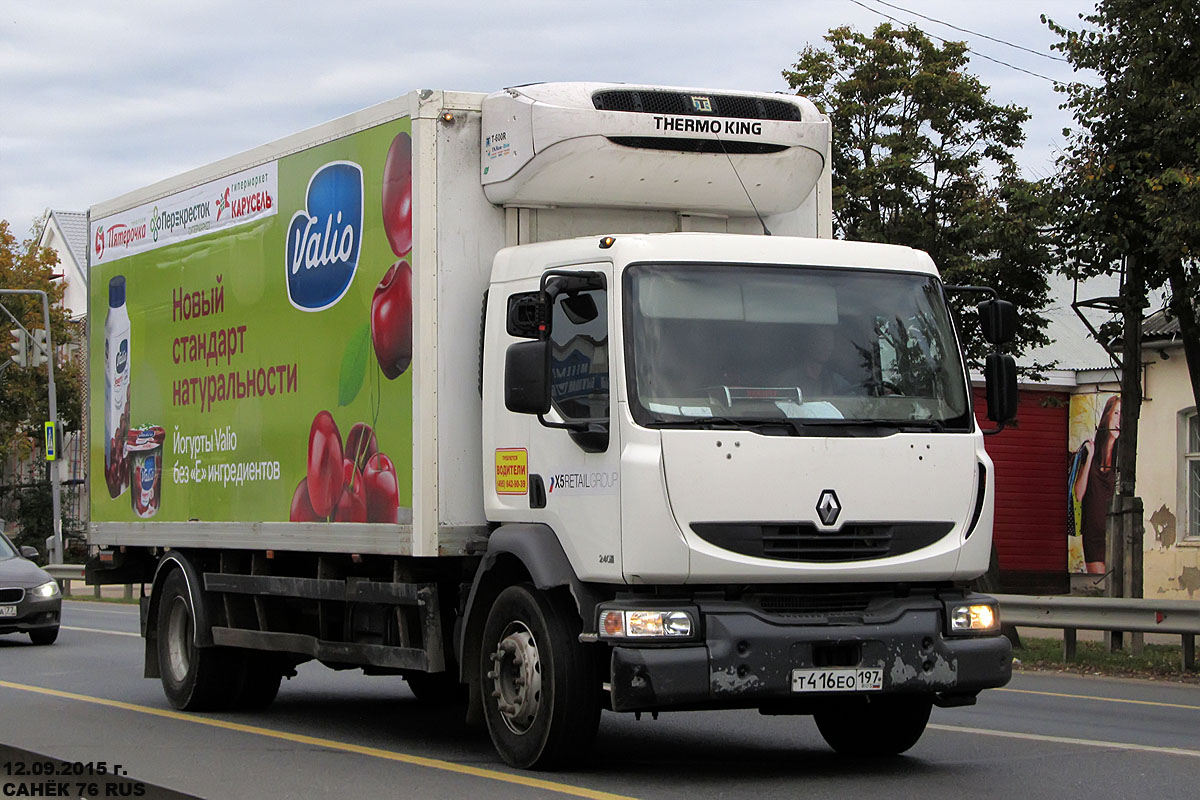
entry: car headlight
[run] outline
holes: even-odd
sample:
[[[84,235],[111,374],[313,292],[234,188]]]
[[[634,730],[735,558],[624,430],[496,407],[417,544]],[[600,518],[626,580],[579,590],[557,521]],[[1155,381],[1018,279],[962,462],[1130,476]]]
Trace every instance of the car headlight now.
[[[632,637],[637,638],[660,637],[690,637],[694,629],[693,617],[689,612],[680,610],[605,610],[600,612],[598,631],[600,636],[606,638]]]
[[[50,580],[32,589],[31,594],[36,598],[46,599],[58,596],[61,592],[58,584],[55,580]]]
[[[953,605],[949,608],[950,633],[978,633],[995,631],[1000,627],[999,615],[994,605],[985,603]]]

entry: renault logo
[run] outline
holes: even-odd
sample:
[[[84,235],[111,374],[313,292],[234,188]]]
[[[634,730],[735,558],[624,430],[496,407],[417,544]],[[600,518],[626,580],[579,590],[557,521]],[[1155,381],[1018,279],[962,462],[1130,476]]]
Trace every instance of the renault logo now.
[[[842,508],[835,491],[831,489],[825,489],[821,493],[816,506],[816,510],[823,525],[828,526],[832,526],[837,520],[841,512]]]

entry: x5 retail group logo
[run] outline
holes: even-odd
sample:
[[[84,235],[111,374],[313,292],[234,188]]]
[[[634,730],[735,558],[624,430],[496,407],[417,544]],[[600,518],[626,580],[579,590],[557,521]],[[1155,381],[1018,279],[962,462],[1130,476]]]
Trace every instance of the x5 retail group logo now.
[[[289,224],[285,254],[286,282],[289,302],[300,311],[320,311],[335,305],[350,287],[357,269],[361,244],[364,202],[362,168],[355,162],[339,161],[323,165],[314,172],[309,181],[304,207],[295,212]]]

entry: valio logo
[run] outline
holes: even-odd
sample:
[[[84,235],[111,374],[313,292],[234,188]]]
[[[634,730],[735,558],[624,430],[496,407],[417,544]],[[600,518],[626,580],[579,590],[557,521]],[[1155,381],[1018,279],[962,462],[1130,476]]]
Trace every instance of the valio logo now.
[[[295,212],[289,225],[285,257],[287,293],[292,305],[301,311],[320,311],[335,305],[344,295],[353,281],[359,260],[364,206],[362,168],[356,162],[330,162],[317,169],[310,178],[306,195],[306,207]]]

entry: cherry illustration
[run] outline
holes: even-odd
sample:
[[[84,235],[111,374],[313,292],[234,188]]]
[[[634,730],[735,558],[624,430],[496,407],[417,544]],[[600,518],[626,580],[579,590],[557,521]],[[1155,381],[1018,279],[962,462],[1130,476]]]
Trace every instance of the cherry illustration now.
[[[410,135],[402,132],[395,137],[388,150],[383,173],[382,202],[382,215],[386,235],[396,256],[403,257],[412,250],[412,145]]]
[[[343,452],[340,434],[331,414],[323,409],[315,417],[310,429],[306,479],[311,506],[318,517],[327,518],[333,510],[342,492],[343,482]]]
[[[368,460],[362,476],[364,484],[367,507],[367,521],[372,522],[385,522],[394,523],[398,521],[399,498],[398,483],[394,464],[386,454],[378,453]]]
[[[308,491],[307,478],[303,478],[297,486],[291,503],[289,519],[294,522],[306,522],[323,521],[312,508],[311,502]]]
[[[334,509],[333,520],[339,522],[367,522],[367,507],[364,490],[363,476],[350,459],[343,459],[343,489]]]
[[[371,426],[362,421],[353,425],[346,438],[343,456],[353,461],[356,469],[363,470],[368,460],[378,452],[378,448],[376,436]]]
[[[382,371],[388,379],[395,379],[407,369],[412,359],[412,269],[405,261],[398,261],[389,268],[374,292],[371,310],[371,336],[376,356]]]

